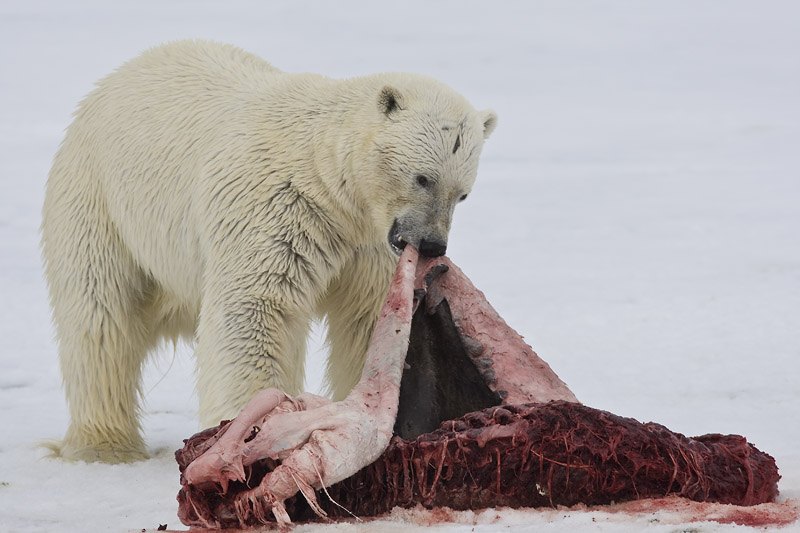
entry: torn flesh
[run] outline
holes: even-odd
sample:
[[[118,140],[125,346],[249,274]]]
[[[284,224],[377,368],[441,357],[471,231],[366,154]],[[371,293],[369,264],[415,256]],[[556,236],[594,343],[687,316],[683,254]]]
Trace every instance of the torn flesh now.
[[[406,246],[375,328],[360,381],[345,401],[335,402],[306,393],[292,399],[274,388],[261,392],[234,420],[194,435],[176,455],[182,474],[178,514],[184,524],[209,528],[248,527],[272,521],[285,528],[291,521],[352,514],[371,517],[397,506],[446,506],[457,509],[509,506],[596,504],[676,494],[698,501],[713,501],[749,505],[775,500],[779,476],[773,459],[739,436],[710,435],[689,440],[656,424],[644,424],[581,405],[568,387],[499,315],[467,278],[447,257],[419,259],[412,246]]]
[[[414,302],[414,285],[418,256],[413,246],[407,246],[400,258],[397,269],[375,327],[360,381],[343,401],[335,402],[308,393],[292,399],[276,389],[268,389],[258,394],[215,439],[208,449],[187,466],[182,475],[186,483],[196,487],[218,486],[223,493],[227,492],[230,481],[246,481],[246,468],[261,459],[268,458],[281,462],[258,485],[237,495],[236,512],[242,522],[252,515],[263,523],[271,511],[279,525],[286,526],[291,522],[282,502],[300,491],[314,509],[324,513],[316,504],[314,489],[330,485],[348,477],[375,460],[388,447],[396,417],[400,384],[411,325]]]

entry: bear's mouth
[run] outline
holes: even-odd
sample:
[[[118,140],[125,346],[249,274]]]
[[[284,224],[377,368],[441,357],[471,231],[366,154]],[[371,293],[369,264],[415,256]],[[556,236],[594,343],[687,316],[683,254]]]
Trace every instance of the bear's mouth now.
[[[407,243],[400,234],[400,231],[398,222],[396,218],[389,232],[388,237],[388,242],[390,246],[396,255],[400,256]]]

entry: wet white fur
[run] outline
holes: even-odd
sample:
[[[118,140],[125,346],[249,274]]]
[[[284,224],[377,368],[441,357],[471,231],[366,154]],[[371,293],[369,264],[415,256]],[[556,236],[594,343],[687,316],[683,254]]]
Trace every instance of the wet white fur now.
[[[234,416],[258,391],[271,386],[296,395],[303,385],[305,343],[311,320],[326,316],[331,352],[326,375],[335,398],[343,398],[359,378],[369,337],[397,261],[386,239],[395,219],[407,220],[411,242],[430,231],[448,232],[454,205],[473,185],[482,144],[497,122],[493,112],[476,112],[464,98],[436,80],[411,74],[383,74],[339,81],[315,74],[287,74],[237,47],[185,40],[151,49],[102,80],[81,104],[54,161],[47,185],[42,228],[43,252],[71,421],[66,436],[54,450],[64,458],[118,462],[147,457],[139,422],[140,375],[146,356],[163,338],[194,338],[201,423],[207,427]],[[425,189],[414,178],[422,172],[431,178]],[[461,148],[452,152],[457,135]]]

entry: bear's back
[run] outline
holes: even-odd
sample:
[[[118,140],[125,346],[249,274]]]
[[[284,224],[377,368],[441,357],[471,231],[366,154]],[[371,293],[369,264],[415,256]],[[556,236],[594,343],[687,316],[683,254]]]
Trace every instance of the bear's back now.
[[[103,209],[136,261],[177,293],[196,293],[198,272],[188,275],[185,268],[174,265],[201,264],[198,250],[185,244],[198,241],[197,228],[201,222],[193,213],[207,202],[205,189],[212,180],[203,178],[207,163],[233,140],[242,138],[239,134],[244,127],[242,118],[268,86],[286,75],[265,61],[234,46],[202,41],[179,41],[153,48],[126,63],[97,83],[97,87],[80,104],[51,172],[50,187],[53,191],[65,189],[101,191]]]
[[[112,105],[117,106],[133,103],[147,110],[149,105],[171,106],[174,102],[182,104],[199,103],[210,98],[230,99],[234,95],[257,91],[273,82],[276,76],[284,73],[266,61],[235,46],[207,41],[184,40],[170,43],[149,49],[139,56],[127,62],[97,83],[97,90],[89,94],[81,106],[99,104],[93,96],[98,92],[103,92],[103,100],[114,100],[116,96],[126,101],[117,101]]]
[[[200,77],[211,83],[227,80],[245,83],[249,80],[260,78],[265,75],[283,73],[263,59],[233,45],[201,40],[183,40],[168,43],[148,49],[139,56],[127,62],[106,78],[138,76],[146,75],[151,83],[155,78],[170,79],[178,83],[182,80],[187,80],[192,77]]]

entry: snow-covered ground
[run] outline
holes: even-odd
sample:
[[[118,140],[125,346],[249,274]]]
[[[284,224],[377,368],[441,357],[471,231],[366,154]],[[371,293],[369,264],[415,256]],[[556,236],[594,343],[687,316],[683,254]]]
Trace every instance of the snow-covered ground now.
[[[739,433],[776,458],[782,475],[781,498],[800,499],[800,19],[800,4],[792,1],[518,2],[455,1],[347,2],[178,1],[80,2],[5,0],[0,7],[0,401],[0,531],[119,531],[180,525],[176,517],[177,469],[171,454],[198,426],[189,348],[166,349],[147,366],[144,425],[153,460],[131,465],[70,464],[43,458],[42,440],[62,437],[68,422],[38,251],[40,211],[49,164],[76,105],[96,80],[151,45],[190,36],[235,43],[289,71],[317,71],[339,78],[382,71],[416,71],[438,77],[467,96],[478,108],[493,107],[501,117],[499,127],[485,147],[477,186],[469,200],[457,210],[449,253],[502,314],[588,405],[644,421],[655,420],[682,434]],[[749,528],[712,522],[688,524],[662,514],[527,510],[460,514],[434,531],[737,531]],[[298,528],[307,531],[406,531],[429,524],[423,515],[396,513],[385,520],[366,524]],[[319,338],[312,342],[309,389],[320,387]]]

